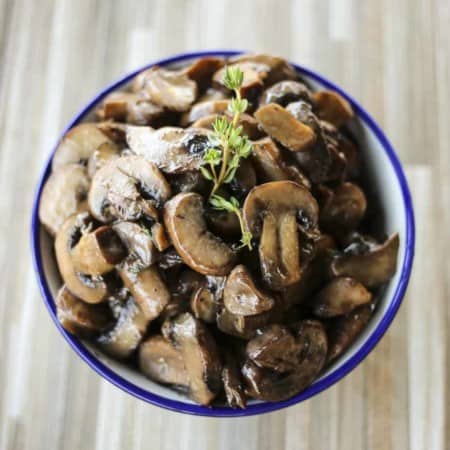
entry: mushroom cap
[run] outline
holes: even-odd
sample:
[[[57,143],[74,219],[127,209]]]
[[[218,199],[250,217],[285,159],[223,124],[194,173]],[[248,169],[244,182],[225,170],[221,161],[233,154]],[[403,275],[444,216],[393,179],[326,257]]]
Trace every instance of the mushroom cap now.
[[[172,342],[181,352],[187,371],[189,379],[189,394],[193,400],[203,405],[209,405],[221,389],[221,365],[220,356],[214,339],[204,324],[195,318],[189,313],[184,313],[171,320],[165,322],[162,328],[163,335]]]
[[[223,299],[225,307],[233,314],[245,316],[260,314],[270,310],[274,307],[275,301],[273,297],[257,288],[248,270],[242,265],[238,265],[232,270],[227,279],[225,286]]]
[[[152,266],[136,273],[125,269],[119,269],[119,274],[124,284],[136,301],[146,319],[150,321],[158,317],[170,301],[170,294],[167,287],[162,279],[156,266]]]
[[[196,82],[190,79],[188,75],[182,71],[169,70],[158,67],[152,67],[138,75],[133,89],[142,89],[147,95],[150,100],[155,104],[169,109],[174,111],[181,112],[186,111],[196,99],[198,90]]]
[[[182,126],[186,126],[206,116],[213,114],[223,114],[227,110],[230,103],[230,99],[221,99],[219,100],[211,100],[199,102],[193,105],[190,110],[182,115],[180,122]]]
[[[195,317],[207,323],[214,323],[216,319],[217,309],[218,306],[213,293],[208,290],[206,286],[200,286],[192,295],[190,301],[190,307]]]
[[[193,193],[179,193],[165,204],[164,219],[165,225],[174,246],[186,264],[196,271],[206,275],[224,275],[228,274],[234,264],[236,255],[229,246],[217,237],[207,230],[204,214],[203,198],[199,194]]]
[[[295,101],[302,100],[311,103],[312,99],[311,93],[306,85],[298,81],[286,80],[288,81],[281,81],[271,86],[263,92],[259,100],[259,105],[262,106],[271,103],[275,103],[284,107],[290,103]]]
[[[225,359],[222,371],[222,381],[228,405],[233,408],[237,408],[238,407],[244,409],[246,406],[246,399],[242,379],[238,362],[236,355],[229,349],[225,351]]]
[[[99,337],[97,341],[100,346],[104,351],[112,356],[120,359],[127,358],[139,345],[145,333],[148,322],[144,315],[132,297],[129,297],[124,305],[120,310],[118,319],[114,327]]]
[[[107,286],[101,277],[91,278],[76,271],[74,265],[72,257],[72,250],[81,235],[81,230],[87,227],[92,222],[87,212],[73,215],[67,219],[57,233],[55,241],[55,250],[56,258],[60,274],[71,293],[82,300],[88,303],[99,303],[105,300],[108,293]]]
[[[118,158],[120,154],[119,149],[117,145],[106,142],[102,144],[95,150],[93,152],[89,158],[87,165],[88,171],[89,176],[92,178],[97,171],[109,161],[113,159]]]
[[[150,199],[158,205],[163,204],[171,195],[170,187],[163,175],[155,165],[147,161],[143,157],[131,155],[118,158],[109,162],[96,172],[93,179],[88,198],[90,211],[94,217],[102,222],[109,222],[116,218],[124,220],[138,220],[145,211],[145,200]]]
[[[187,388],[189,384],[189,379],[181,352],[177,349],[167,340],[161,335],[156,335],[150,337],[139,346],[139,368],[146,376],[155,381],[160,383],[179,386]]]
[[[308,151],[314,143],[316,139],[315,131],[312,128],[298,120],[288,111],[280,105],[274,103],[270,103],[261,107],[255,112],[254,116],[260,125],[267,134],[279,142],[285,147],[294,152],[301,152]]]
[[[58,292],[55,300],[57,317],[64,329],[71,333],[81,337],[90,337],[101,332],[110,324],[111,318],[111,313],[105,304],[97,305],[91,305],[84,302],[73,295],[64,284]]]
[[[307,189],[295,182],[286,180],[266,183],[255,186],[248,195],[244,203],[243,210],[243,216],[246,224],[253,236],[257,237],[261,236],[262,224],[265,215],[270,212],[273,216],[278,217],[287,212],[292,212],[297,214],[302,211],[301,218],[302,224],[308,228],[313,228],[317,225],[319,208],[315,199]]]
[[[317,295],[314,301],[313,307],[315,315],[319,317],[326,318],[346,314],[350,312],[359,306],[369,303],[372,299],[372,295],[362,284],[350,277],[337,277],[329,282]]]
[[[52,160],[52,169],[55,170],[59,167],[69,164],[77,163],[86,163],[94,151],[99,148],[102,144],[107,143],[113,145],[115,144],[93,123],[83,123],[69,130],[64,136],[59,143]]]
[[[199,169],[203,162],[203,152],[208,147],[209,143],[208,137],[210,133],[207,129],[195,128],[164,127],[154,130],[148,127],[127,127],[127,141],[130,148],[133,152],[144,157],[147,160],[154,164],[165,173],[182,173]]]
[[[397,232],[388,238],[384,243],[362,254],[344,254],[336,258],[331,264],[331,274],[334,276],[346,276],[351,277],[357,280],[367,287],[370,288],[376,287],[386,282],[395,274],[397,263],[397,258],[399,246],[399,236]]]
[[[351,106],[348,101],[339,94],[337,92],[324,90],[326,91],[320,91],[313,94],[314,99],[318,114],[320,118],[333,124],[334,126],[339,127],[349,120],[354,117],[354,114]]]
[[[39,217],[41,222],[52,236],[56,234],[64,222],[73,214],[87,208],[85,202],[90,185],[90,181],[85,168],[78,164],[68,164],[53,171],[46,182],[42,192],[39,208]]]
[[[219,69],[224,66],[225,62],[224,58],[216,57],[204,57],[195,60],[192,64],[182,71],[188,75],[188,77],[196,82],[199,88],[204,88],[204,86],[211,82],[212,75]]]

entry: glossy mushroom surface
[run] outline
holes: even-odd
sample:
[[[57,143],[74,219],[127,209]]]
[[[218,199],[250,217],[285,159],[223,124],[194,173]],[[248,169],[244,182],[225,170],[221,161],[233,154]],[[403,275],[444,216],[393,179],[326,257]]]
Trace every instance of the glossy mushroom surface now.
[[[232,408],[243,408],[254,400],[278,402],[299,394],[324,373],[324,368],[348,352],[369,324],[386,283],[395,275],[401,238],[394,232],[388,239],[382,226],[383,211],[367,176],[363,145],[353,133],[357,120],[349,102],[335,91],[315,91],[285,59],[267,54],[243,54],[228,58],[204,57],[175,68],[153,67],[138,74],[129,84],[108,94],[92,109],[92,122],[75,125],[59,142],[52,163],[52,171],[43,188],[38,212],[42,226],[54,241],[55,256],[62,283],[55,301],[57,318],[66,331],[90,342],[110,357],[144,375],[151,391],[151,382],[160,383],[190,397],[194,402],[210,407],[226,404]],[[223,78],[230,67],[242,71],[242,82],[236,89],[246,105],[239,117],[235,116],[235,92]],[[216,186],[211,170],[220,171],[233,162],[233,171]],[[232,161],[234,148],[244,151],[245,135],[249,144],[247,156]],[[219,204],[213,193],[229,203]]]

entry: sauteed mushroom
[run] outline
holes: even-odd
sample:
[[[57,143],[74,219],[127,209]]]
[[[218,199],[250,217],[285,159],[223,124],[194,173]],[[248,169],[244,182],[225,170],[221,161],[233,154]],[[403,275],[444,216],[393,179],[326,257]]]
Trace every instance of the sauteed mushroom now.
[[[216,344],[213,337],[202,323],[196,319],[189,313],[184,313],[164,324],[162,329],[163,335],[179,349],[183,357],[189,380],[189,393],[193,400],[204,405],[209,405],[218,393],[221,387],[221,365],[220,358]]]
[[[203,199],[200,195],[193,193],[181,193],[172,198],[165,206],[164,219],[167,230],[173,244],[185,263],[193,269],[205,275],[226,275],[231,269],[235,260],[235,254],[230,247],[217,237],[207,230],[204,215]]]
[[[367,287],[371,288],[379,286],[389,280],[395,273],[397,262],[397,256],[399,245],[399,237],[396,232],[382,244],[362,254],[344,254],[337,257],[331,264],[331,273],[335,276],[346,276],[353,277]]]
[[[244,409],[246,406],[246,399],[241,375],[236,357],[229,349],[225,353],[225,362],[222,371],[222,380],[227,401],[230,407],[234,408],[238,407]]]
[[[333,91],[322,91],[314,93],[315,104],[320,118],[329,122],[338,127],[339,127],[354,116],[353,110],[347,100],[337,93]]]
[[[289,103],[301,100],[311,103],[312,99],[310,90],[303,83],[296,81],[282,81],[275,84],[264,91],[259,101],[259,105],[261,106],[272,103],[278,104],[284,107],[288,105]]]
[[[67,218],[73,214],[87,208],[85,203],[90,183],[85,168],[78,164],[68,164],[57,169],[51,174],[44,187],[42,193],[41,201],[39,207],[39,218],[50,234],[55,235]]]
[[[308,230],[316,227],[318,215],[318,204],[308,190],[296,183],[289,181],[279,181],[258,185],[250,192],[245,201],[243,209],[243,214],[246,225],[256,239],[260,236],[259,253],[264,280],[272,289],[279,289],[294,283],[299,280],[301,275],[300,244],[298,229],[298,222]]]

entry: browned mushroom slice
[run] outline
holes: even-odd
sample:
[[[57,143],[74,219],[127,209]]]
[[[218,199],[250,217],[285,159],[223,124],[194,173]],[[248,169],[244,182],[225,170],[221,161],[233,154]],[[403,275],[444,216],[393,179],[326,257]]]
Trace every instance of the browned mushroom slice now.
[[[297,81],[281,81],[266,89],[261,96],[258,105],[263,106],[267,104],[274,103],[278,104],[284,107],[290,103],[300,100],[310,103],[312,102],[311,93],[305,84]]]
[[[55,241],[55,252],[59,271],[67,287],[75,296],[88,303],[98,303],[105,300],[108,292],[106,284],[101,277],[90,277],[75,270],[72,255],[72,249],[77,243],[82,234],[82,230],[88,229],[92,220],[86,212],[80,214],[71,216],[62,226],[57,233]]]
[[[125,285],[135,299],[147,320],[153,320],[158,317],[170,301],[170,294],[163,280],[162,279],[156,266],[152,266],[136,273],[125,269],[119,269],[119,274]]]
[[[376,287],[386,282],[395,274],[397,262],[397,257],[399,246],[399,236],[396,232],[386,240],[383,244],[376,247],[363,254],[344,254],[336,258],[331,265],[331,273],[335,276],[348,276],[354,278],[369,288]]]
[[[230,100],[226,99],[224,100],[215,100],[200,102],[193,105],[189,112],[184,113],[181,118],[180,122],[181,126],[186,126],[206,116],[214,114],[224,114],[230,104]]]
[[[180,71],[169,70],[158,67],[153,67],[138,75],[133,85],[134,90],[142,90],[154,104],[167,108],[170,110],[181,112],[188,110],[197,97],[197,86],[196,82],[190,79],[187,74]]]
[[[354,117],[353,111],[349,102],[336,92],[332,91],[321,91],[314,93],[314,97],[315,103],[319,117],[333,124],[334,126],[339,127],[347,121]]]
[[[160,383],[178,386],[186,389],[189,385],[189,379],[181,352],[174,347],[170,342],[160,335],[156,335],[150,337],[139,346],[139,368],[146,376],[155,381]]]
[[[120,154],[119,149],[117,145],[106,142],[102,144],[95,150],[93,152],[89,158],[87,165],[88,173],[91,178],[94,176],[95,172],[105,165],[110,160],[118,158]]]
[[[205,88],[209,84],[214,73],[222,67],[224,66],[225,62],[223,58],[215,57],[204,57],[196,60],[190,65],[184,71],[190,79],[194,80],[201,89]]]
[[[212,292],[205,286],[200,286],[192,295],[190,301],[190,306],[193,313],[195,317],[207,323],[214,323],[216,319],[217,309],[217,303]]]
[[[258,139],[264,134],[259,128],[256,120],[249,114],[244,113],[240,115],[238,125],[243,127],[242,135],[247,136],[250,140]],[[212,114],[207,116],[206,116],[199,119],[192,124],[192,128],[202,128],[212,130],[215,122],[218,117],[222,117],[218,114]],[[227,119],[228,123],[232,121],[232,117],[230,113],[226,111],[223,116]]]
[[[75,297],[64,284],[59,291],[55,300],[57,317],[62,326],[69,332],[81,337],[89,337],[99,333],[109,325],[112,317],[108,307],[104,305],[90,305]]]
[[[142,95],[136,93],[126,92],[113,92],[105,98],[100,108],[96,112],[98,116],[101,120],[108,120],[110,119],[137,125],[148,125],[153,123],[162,116],[164,112],[164,108],[151,102]]]
[[[337,318],[330,323],[329,334],[329,345],[328,360],[332,361],[345,352],[355,340],[368,323],[373,313],[373,305],[365,305],[356,309],[347,315]]]
[[[164,226],[160,223],[158,222],[154,224],[153,224],[151,228],[151,232],[152,238],[155,244],[155,245],[160,252],[162,252],[167,249],[170,245]]]
[[[98,276],[113,270],[115,265],[121,262],[126,255],[126,250],[119,237],[112,228],[106,226],[102,226],[91,232],[83,234],[79,241],[72,250],[72,255],[73,265],[76,271],[82,273],[92,276]]]
[[[203,95],[200,96],[197,101],[199,102],[203,102],[213,100],[222,100],[230,97],[230,93],[222,89],[218,89],[214,88],[211,87],[206,90]]]
[[[260,367],[252,360],[248,360],[244,365],[242,369],[242,373],[247,386],[247,394],[258,399],[268,401],[279,401],[287,399],[300,392],[313,382],[322,368],[325,362],[327,354],[327,339],[325,331],[320,322],[307,320],[300,322],[296,334],[296,338],[301,349],[301,360],[294,370],[283,372],[278,372],[274,370]]]
[[[55,235],[67,218],[73,214],[86,208],[85,202],[89,188],[90,182],[85,168],[78,164],[68,164],[53,171],[46,182],[42,192],[39,208],[39,217],[41,222],[51,235]]]
[[[165,225],[174,246],[186,264],[196,271],[206,275],[218,275],[220,276],[228,274],[234,264],[235,258],[235,254],[230,247],[217,237],[207,230],[204,214],[203,198],[198,194],[192,193],[180,193],[165,204],[164,219]]]
[[[346,314],[350,312],[361,305],[369,303],[372,299],[372,295],[362,284],[350,277],[338,277],[329,282],[317,295],[314,301],[314,314],[323,318],[327,318]]]
[[[294,68],[283,58],[266,54],[242,54],[229,59],[229,64],[242,63],[252,63],[266,66],[269,70],[265,81],[266,85],[270,85],[282,80],[294,80],[298,79],[298,75]]]
[[[167,321],[162,328],[163,335],[172,342],[181,352],[187,371],[189,379],[189,394],[194,401],[203,405],[209,405],[221,389],[221,368],[220,356],[214,339],[204,324],[197,320],[190,313],[184,313],[171,320]]]
[[[254,238],[260,238],[259,251],[261,265],[264,281],[273,289],[279,290],[298,281],[301,275],[300,242],[297,219],[304,229],[311,230],[315,229],[317,224],[318,208],[317,202],[307,189],[298,184],[291,181],[277,181],[256,186],[249,194],[244,202],[243,213],[244,221]]]
[[[127,125],[123,123],[120,123],[112,121],[104,121],[96,123],[97,128],[103,132],[107,137],[121,148],[126,148],[126,129]]]
[[[262,329],[260,333],[247,343],[246,352],[248,357],[254,361],[258,366],[274,370],[280,372],[285,372],[295,370],[302,358],[304,349],[296,339],[288,328],[284,326],[276,324],[272,324]]]
[[[113,328],[100,336],[97,341],[100,346],[105,352],[114,357],[122,359],[130,356],[140,343],[146,331],[148,321],[132,297],[129,297],[125,304],[120,310],[119,317]]]
[[[133,222],[125,221],[113,225],[113,228],[127,249],[129,254],[125,262],[122,266],[125,268],[135,268],[141,270],[148,267],[157,261],[158,257],[158,253],[156,249],[150,234],[146,228]]]
[[[133,152],[144,157],[149,161],[153,163],[165,173],[181,173],[199,169],[203,162],[203,153],[209,144],[208,136],[210,132],[206,130],[195,128],[186,129],[174,127],[163,127],[155,131],[147,127],[127,127],[127,141],[129,146]]]
[[[169,198],[171,193],[169,185],[160,171],[155,165],[147,161],[143,157],[131,155],[133,156],[123,156],[109,162],[98,171],[94,176],[88,198],[90,210],[94,217],[103,222],[109,222],[116,218],[124,220],[137,220],[146,214],[151,203],[161,205]]]
[[[299,121],[290,113],[286,109],[279,105],[274,103],[270,103],[259,108],[254,115],[256,119],[266,133],[290,150],[296,152],[302,152],[310,149],[316,138],[313,129]]]
[[[242,264],[235,267],[229,275],[225,286],[224,295],[224,306],[233,314],[245,316],[260,314],[273,308],[275,301],[273,297],[257,288],[249,272]]]
[[[267,65],[262,63],[248,62],[241,62],[231,65],[233,66],[238,66],[243,73],[243,81],[239,90],[242,97],[249,98],[251,99],[259,93],[263,86],[265,78],[266,78],[271,68]],[[224,78],[226,70],[228,66],[226,66],[218,70],[213,77],[213,82],[219,85],[224,85]]]
[[[222,372],[222,380],[228,405],[232,408],[236,408],[238,407],[244,409],[246,406],[246,399],[240,371],[236,356],[228,349],[225,353],[225,360]]]
[[[273,140],[267,137],[254,142],[253,145],[253,162],[257,172],[258,180],[264,183],[267,182],[274,181],[291,180],[303,185],[309,189],[310,187],[310,183],[306,176],[293,164],[289,164],[284,161],[280,150]]]
[[[339,185],[335,190],[330,192],[331,195],[325,201],[320,211],[320,222],[323,229],[329,231],[348,231],[357,228],[365,213],[367,206],[366,198],[364,192],[354,183],[346,182]]]
[[[114,144],[94,123],[85,123],[76,126],[67,132],[59,144],[52,159],[52,169],[54,170],[61,166],[74,163],[78,163],[85,164],[93,152],[105,143]]]

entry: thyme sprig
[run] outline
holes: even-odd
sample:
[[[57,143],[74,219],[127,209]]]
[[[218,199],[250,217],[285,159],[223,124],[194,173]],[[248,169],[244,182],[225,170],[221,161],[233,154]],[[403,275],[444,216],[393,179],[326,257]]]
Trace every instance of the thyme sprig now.
[[[234,92],[235,97],[230,100],[228,110],[232,115],[231,122],[225,117],[217,117],[213,125],[213,131],[209,138],[209,146],[204,155],[204,163],[200,169],[204,177],[214,183],[209,198],[209,202],[215,209],[228,211],[234,213],[238,218],[242,234],[241,247],[252,249],[252,235],[245,225],[238,200],[232,197],[228,200],[216,194],[221,185],[231,183],[239,166],[241,159],[246,158],[250,155],[253,149],[252,143],[246,136],[242,135],[243,127],[238,125],[240,117],[248,108],[248,100],[241,97],[240,88],[243,84],[244,74],[239,66],[226,68],[223,80],[224,87]]]

